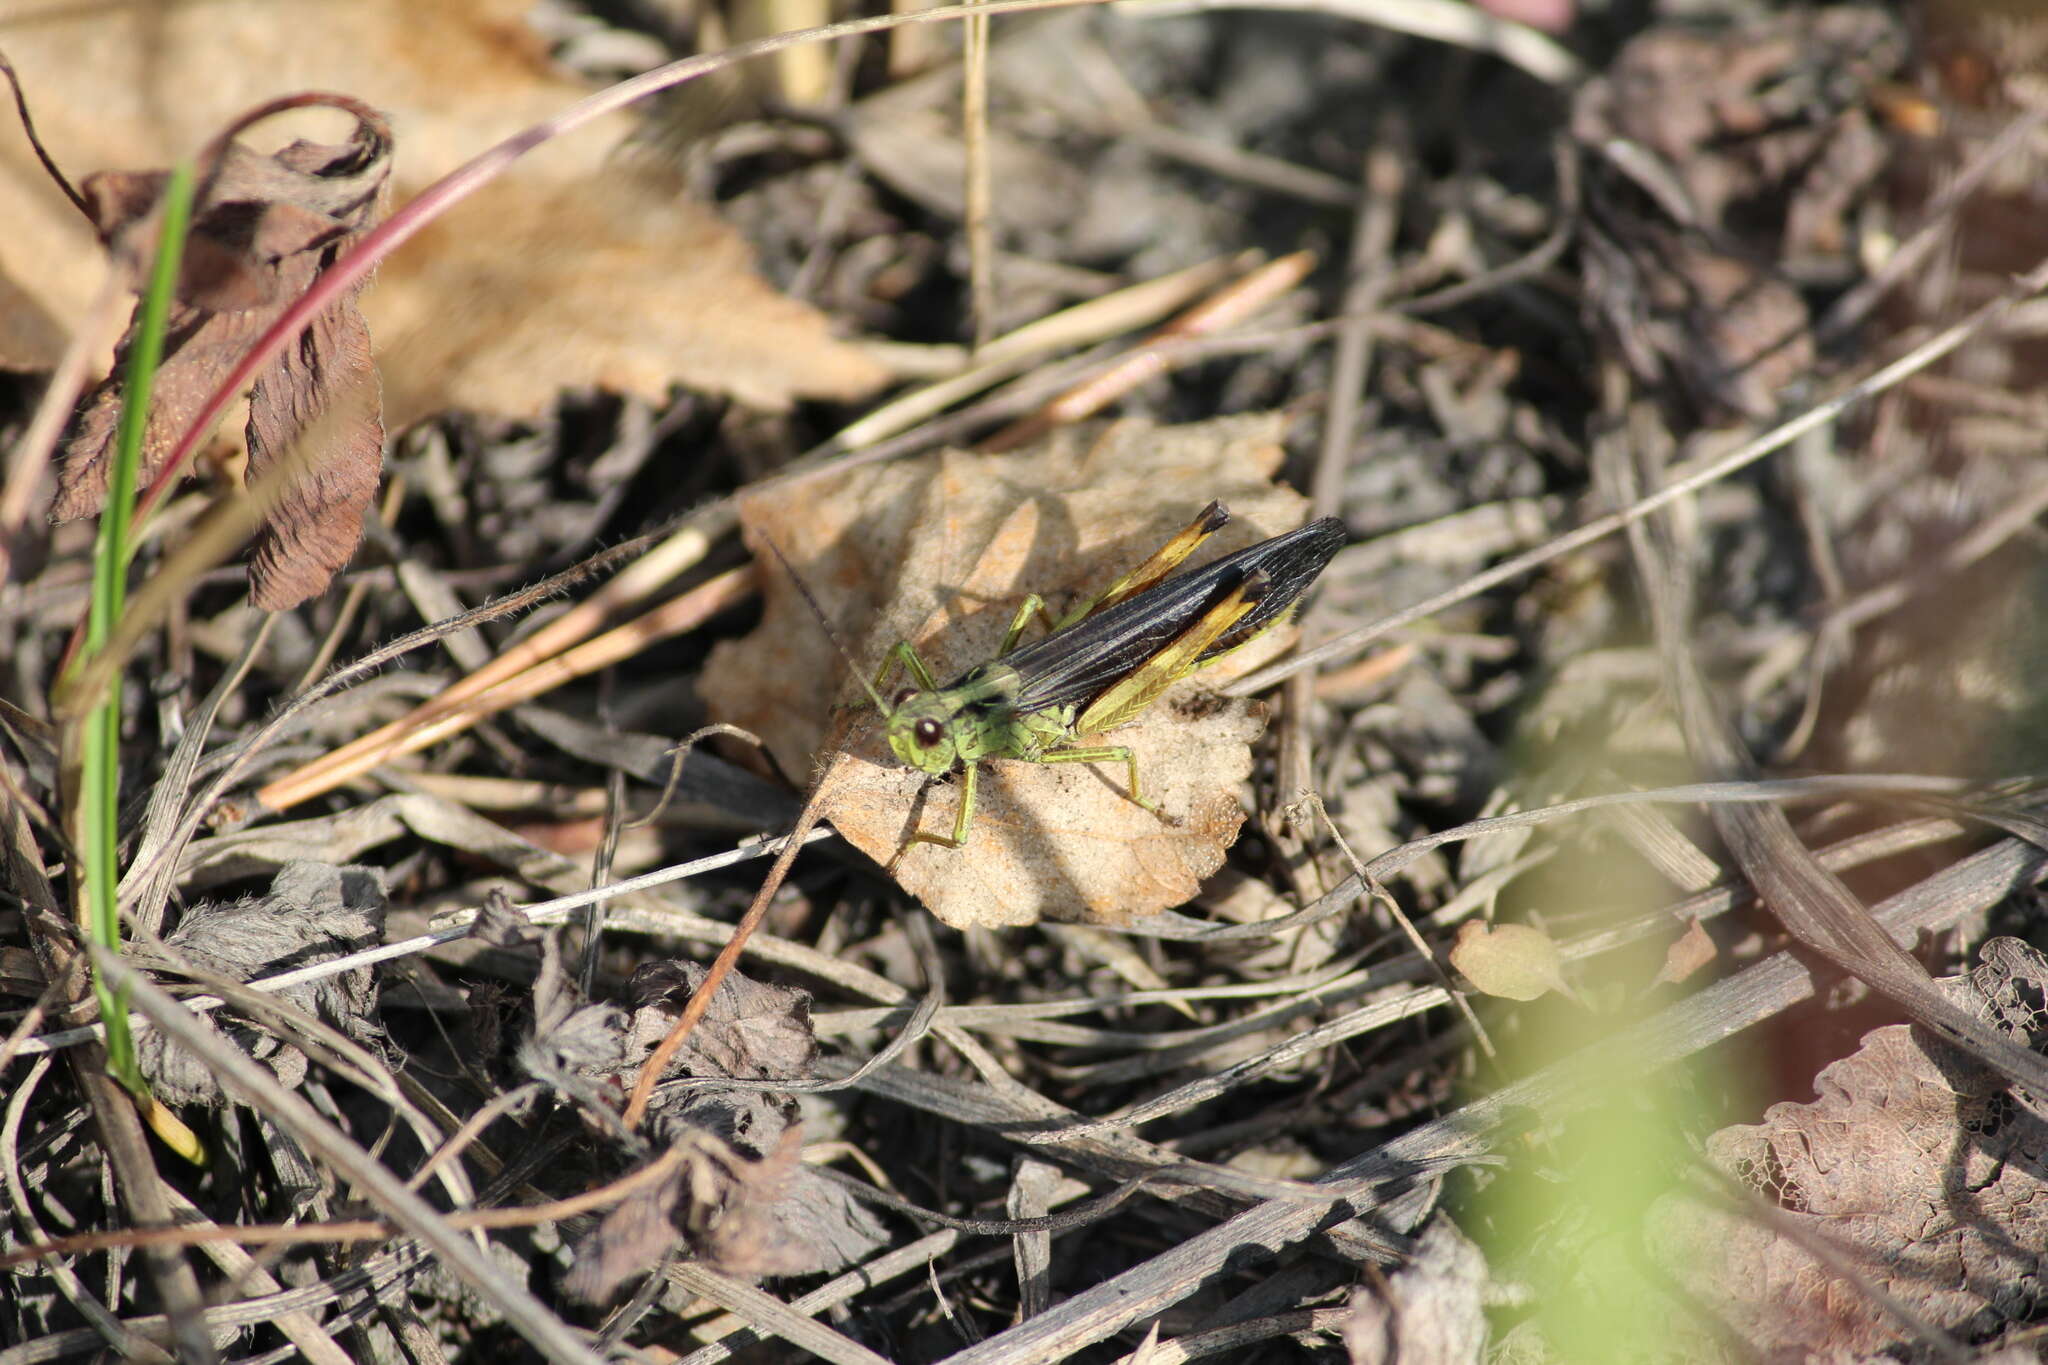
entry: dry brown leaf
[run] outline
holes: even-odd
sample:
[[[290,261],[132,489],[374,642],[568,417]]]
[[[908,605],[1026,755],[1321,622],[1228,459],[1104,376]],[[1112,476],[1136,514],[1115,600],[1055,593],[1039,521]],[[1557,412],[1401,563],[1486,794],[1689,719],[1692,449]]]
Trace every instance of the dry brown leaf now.
[[[1121,765],[985,763],[968,845],[959,850],[908,841],[913,830],[949,834],[959,789],[957,777],[935,784],[890,756],[871,706],[844,711],[835,730],[831,707],[863,696],[786,573],[769,570],[763,625],[749,638],[714,650],[701,685],[715,715],[763,736],[785,773],[806,773],[830,738],[850,742],[826,785],[824,813],[844,837],[884,864],[939,917],[954,926],[1024,924],[1046,919],[1115,923],[1185,903],[1219,865],[1244,818],[1240,790],[1250,771],[1249,744],[1264,726],[1260,707],[1217,697],[1212,687],[1273,657],[1293,639],[1283,626],[1180,685],[1113,740],[1137,753],[1143,786],[1171,823],[1126,800]],[[770,564],[764,533],[788,556],[870,677],[896,640],[910,638],[943,683],[992,656],[1022,597],[1037,590],[1057,612],[1149,555],[1213,498],[1225,502],[1234,519],[1201,553],[1202,562],[1300,524],[1304,499],[1269,482],[1280,462],[1281,418],[1261,414],[1166,430],[1135,422],[1062,433],[1032,451],[995,457],[956,452],[861,470],[743,499],[743,527]]]
[[[203,903],[187,909],[163,945],[171,967],[197,969],[239,982],[355,952],[382,942],[386,903],[382,874],[373,868],[296,861],[278,870],[266,895],[225,903]],[[283,989],[279,997],[305,1013],[315,1015],[362,1043],[374,1046],[383,1036],[376,1019],[377,984],[370,968],[356,968],[332,977]],[[169,1104],[223,1105],[228,1099],[208,1061],[151,1029],[138,1040],[138,1057],[156,1095]],[[205,1028],[260,1060],[287,1086],[297,1086],[306,1074],[307,1057],[278,1033],[242,1023],[238,1016],[225,1010],[199,1016]],[[141,959],[148,963],[157,950],[145,947]]]
[[[1706,1310],[1756,1358],[1794,1360],[1891,1358],[1891,1347],[1914,1337],[1890,1306],[1856,1290],[1803,1245],[1804,1238],[1822,1241],[1919,1319],[1987,1348],[2002,1332],[2024,1334],[2043,1308],[2041,1249],[2048,1240],[2048,1126],[2014,1099],[1998,1078],[1902,1024],[1868,1032],[1857,1053],[1825,1068],[1815,1080],[1815,1102],[1771,1105],[1762,1124],[1726,1128],[1708,1140],[1708,1158],[1775,1205],[1801,1240],[1728,1206],[1672,1195],[1659,1203],[1647,1241],[1685,1292],[1689,1308]],[[1982,967],[1945,987],[2022,1044],[2039,1048],[2048,1024],[2041,1009],[2048,962],[2019,939],[1993,939],[1981,949]]]
[[[852,397],[884,378],[868,357],[830,336],[821,314],[778,295],[752,272],[745,246],[706,210],[669,201],[667,187],[614,164],[613,151],[638,124],[621,114],[522,158],[485,203],[459,207],[435,245],[411,242],[384,265],[363,302],[388,384],[388,413],[395,425],[448,406],[471,405],[519,416],[543,411],[564,384],[604,384],[659,398],[675,382],[774,408],[801,397]],[[192,152],[238,111],[299,90],[340,90],[388,112],[404,151],[394,176],[395,204],[518,129],[556,114],[588,90],[551,72],[544,42],[524,26],[527,0],[458,0],[426,6],[390,0],[215,0],[205,5],[52,7],[35,0],[0,0],[0,30],[51,152],[69,168],[165,165]],[[104,271],[89,229],[49,182],[17,132],[0,140],[0,195],[10,207],[0,242],[0,272],[53,319],[80,318]],[[490,356],[447,372],[455,347],[438,338],[417,357],[389,347],[386,334],[434,318],[452,332],[484,300]],[[9,361],[44,369],[55,361],[57,337],[9,333]],[[553,235],[545,232],[545,213],[576,210]],[[579,249],[604,258],[604,272],[578,266]],[[38,345],[42,353],[16,359],[11,352]]]
[[[671,1058],[663,1075],[718,1076],[783,1080],[807,1079],[815,1072],[818,1048],[810,1013],[810,995],[800,990],[757,981],[735,972],[725,977],[703,1018]],[[635,1070],[673,1030],[686,1004],[709,973],[701,964],[669,960],[642,963],[628,983],[627,992],[633,1010],[627,1045]]]
[[[381,216],[392,153],[389,129],[372,109],[361,108],[354,136],[336,145],[297,141],[266,157],[231,142],[203,177],[171,310],[143,448],[142,480],[153,479],[178,438],[243,354]],[[335,300],[257,373],[251,390],[247,428],[250,480],[262,479],[296,452],[303,466],[273,493],[250,562],[252,602],[267,611],[288,608],[319,594],[354,553],[380,474],[384,432],[367,331],[357,307],[360,285]],[[109,459],[126,397],[125,364],[120,364],[90,397],[63,455],[52,519],[68,520],[96,513],[105,499]],[[166,172],[100,172],[86,179],[80,189],[111,255],[138,281],[148,270]]]
[[[1554,990],[1570,994],[1562,973],[1562,955],[1549,936],[1532,926],[1512,924],[1489,925],[1477,920],[1463,924],[1448,955],[1451,964],[1486,995],[1522,1001],[1533,1000]]]
[[[1688,919],[1686,930],[1668,947],[1664,963],[1654,979],[1655,984],[1677,984],[1712,962],[1717,955],[1716,946],[1698,918]]]
[[[533,186],[514,175],[496,182],[421,233],[402,253],[404,264],[379,276],[374,317],[389,403],[397,421],[450,405],[521,416],[542,412],[561,388],[597,387],[660,401],[675,383],[729,396],[758,409],[782,409],[796,396],[848,400],[870,391],[887,376],[868,356],[833,339],[822,313],[780,294],[752,270],[752,249],[708,208],[686,199],[679,179],[635,158],[618,158],[600,174],[558,186]],[[517,273],[479,265],[479,259],[518,263]]]

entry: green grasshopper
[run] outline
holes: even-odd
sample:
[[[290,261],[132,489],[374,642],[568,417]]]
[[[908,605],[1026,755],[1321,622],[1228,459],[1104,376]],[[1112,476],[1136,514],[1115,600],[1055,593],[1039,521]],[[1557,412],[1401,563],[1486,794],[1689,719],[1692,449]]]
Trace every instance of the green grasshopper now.
[[[885,720],[889,748],[905,763],[936,778],[961,765],[965,773],[951,838],[919,832],[911,838],[956,849],[965,843],[973,819],[979,765],[996,758],[1038,763],[1121,762],[1128,768],[1128,799],[1151,811],[1157,808],[1141,795],[1137,759],[1126,746],[1075,743],[1077,737],[1114,729],[1135,719],[1175,682],[1243,644],[1279,620],[1347,541],[1340,521],[1323,518],[1171,579],[1165,577],[1230,519],[1222,505],[1213,501],[1186,529],[1104,592],[1054,622],[1038,594],[1028,595],[1015,614],[996,657],[941,687],[909,641],[895,645],[868,691]],[[915,683],[885,703],[881,693],[891,669],[899,664]],[[1017,643],[1034,614],[1046,618],[1051,633],[1021,648]]]

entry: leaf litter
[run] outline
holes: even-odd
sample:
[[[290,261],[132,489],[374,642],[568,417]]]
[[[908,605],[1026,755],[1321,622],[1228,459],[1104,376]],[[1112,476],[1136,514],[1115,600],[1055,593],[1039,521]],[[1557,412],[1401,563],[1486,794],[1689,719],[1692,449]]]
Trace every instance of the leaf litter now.
[[[2048,1126],[1980,1067],[1905,1025],[1889,1025],[1866,1034],[1853,1054],[1826,1066],[1815,1079],[1815,1100],[1771,1105],[1760,1124],[1733,1126],[1712,1136],[1707,1159],[1748,1192],[1775,1207],[1782,1223],[1762,1224],[1708,1190],[1672,1192],[1654,1210],[1648,1236],[1666,1270],[1682,1276],[1707,1312],[1771,1352],[1789,1357],[1838,1349],[1875,1354],[1896,1338],[1896,1309],[1873,1300],[1845,1300],[1817,1262],[1812,1239],[1848,1258],[1898,1303],[1923,1320],[1984,1326],[2033,1321],[2044,1308],[2040,1249],[2048,1240]],[[1996,937],[1985,944],[1973,971],[1942,983],[1959,1003],[2017,1040],[2036,1044],[2048,1034],[2048,960],[2023,940]],[[1670,1326],[1675,1342],[1697,1337],[1702,1322],[1678,1317]]]
[[[734,974],[721,984],[701,1025],[663,1068],[664,1079],[682,1083],[657,1092],[648,1112],[646,1142],[620,1131],[615,1107],[642,1064],[669,1033],[686,997],[705,980],[702,964],[661,960],[644,962],[626,984],[624,1004],[586,1003],[563,967],[559,930],[542,936],[531,1033],[517,1048],[518,1066],[571,1102],[589,1123],[595,1143],[614,1154],[599,1166],[616,1174],[652,1151],[671,1168],[650,1187],[634,1191],[608,1211],[577,1241],[564,1289],[577,1299],[602,1304],[624,1283],[671,1255],[685,1256],[738,1276],[792,1275],[839,1269],[886,1244],[881,1226],[842,1189],[815,1176],[801,1162],[802,1127],[795,1101],[757,1084],[812,1080],[818,1053],[807,993]],[[519,931],[501,906],[484,934],[526,946],[533,935]],[[719,1086],[722,1077],[756,1082],[748,1088]]]
[[[1636,846],[1580,821],[1519,827],[1514,849],[1378,850],[1571,793],[1692,778],[1637,612],[1644,593],[1599,545],[1406,631],[1397,668],[1352,670],[1266,741],[1247,707],[1155,820],[1123,801],[1118,772],[993,763],[968,849],[901,848],[911,829],[946,830],[958,789],[881,760],[845,666],[765,555],[758,639],[740,617],[553,694],[326,796],[315,817],[280,824],[243,790],[454,680],[429,650],[270,731],[261,720],[309,676],[690,506],[724,570],[726,496],[861,416],[795,400],[864,391],[881,370],[834,327],[884,331],[906,366],[937,373],[964,326],[952,186],[858,164],[896,133],[878,100],[855,126],[755,122],[690,167],[614,157],[627,121],[529,163],[533,177],[382,271],[364,306],[397,308],[433,363],[386,366],[399,423],[457,402],[526,418],[442,414],[393,441],[394,521],[354,585],[273,617],[261,649],[235,583],[198,582],[132,670],[127,794],[181,807],[225,771],[228,801],[178,872],[166,943],[222,987],[299,953],[333,975],[265,1013],[230,988],[197,1069],[255,1054],[278,1093],[250,1109],[166,1086],[215,1155],[209,1174],[156,1161],[189,1226],[142,1232],[131,1177],[40,1040],[79,1021],[62,992],[62,843],[43,697],[76,608],[82,525],[42,540],[5,490],[10,577],[1,590],[0,973],[0,1261],[65,1235],[194,1242],[207,1325],[242,1358],[291,1350],[378,1361],[483,1355],[535,1331],[534,1297],[612,1350],[689,1352],[753,1324],[830,1358],[1033,1360],[1124,1351],[1348,1351],[1356,1358],[1586,1358],[1555,1312],[1583,1293],[1606,1324],[1714,1359],[1718,1340],[1657,1334],[1674,1296],[1626,1300],[1602,1248],[1662,1242],[1667,1286],[1758,1355],[2030,1348],[2033,1124],[2017,1100],[1893,1024],[1855,986],[1779,957],[1774,919],[1699,879],[1675,906]],[[1796,382],[1824,388],[2034,267],[2039,168],[2026,7],[1924,7],[1911,42],[1887,11],[1797,6],[1672,29],[1645,12],[1566,30],[1582,54],[1618,53],[1584,92],[1542,92],[1493,61],[1338,21],[1064,15],[999,48],[993,109],[1010,166],[1066,169],[1085,206],[1033,185],[998,187],[1001,315],[1029,319],[1123,282],[1261,247],[1272,257],[1355,235],[1344,198],[1371,141],[1383,242],[1349,267],[1387,282],[1369,319],[1371,421],[1320,467],[1289,470],[1374,542],[1327,574],[1318,614],[1369,613],[1434,595],[1600,503],[1584,473],[1619,431],[1650,474],[1743,440]],[[2038,650],[2038,357],[1996,328],[1757,478],[1723,482],[1690,502],[1698,628],[1684,638],[1763,767],[2037,775],[2027,662]],[[956,452],[808,485],[749,522],[801,561],[867,670],[898,635],[919,640],[944,676],[985,655],[1022,592],[1088,593],[1220,496],[1256,539],[1305,515],[1272,481],[1282,434],[1305,453],[1332,378],[1320,331],[1224,341],[1122,401],[1144,419],[1076,435],[1053,471]],[[129,11],[8,26],[5,45],[45,92],[66,164],[160,167],[264,94],[337,87],[388,111],[405,136],[397,196],[577,93],[503,7],[225,3],[152,12],[164,64],[147,69]],[[594,954],[571,927],[535,942],[503,905],[485,953],[429,914],[590,882],[575,841],[618,769],[701,724],[693,681],[722,709],[753,710],[790,785],[847,742],[848,828],[905,883],[812,852],[632,1131],[618,1106],[755,882],[725,870],[615,896]],[[1923,955],[2038,919],[2038,859],[1869,805],[1799,821],[1830,867],[1908,850],[1854,876]],[[1231,843],[1273,771],[1302,772],[1434,953],[1469,919],[1549,932],[1537,955],[1581,997],[1475,1001],[1501,1061],[1437,1022],[1441,974],[1344,886],[1350,866],[1272,827]],[[140,1342],[180,1301],[98,1241],[4,1264],[0,1342],[44,1358]],[[1699,1083],[1682,1131],[1777,1209],[1593,1219],[1609,1180],[1659,1165],[1652,1143],[1588,1159],[1644,1109],[1671,1057],[1763,1044]],[[74,323],[99,258],[37,180],[15,180],[0,292],[15,317]],[[382,871],[399,961],[331,957],[375,927],[300,944],[285,869],[310,858]],[[962,1220],[1043,1209],[1018,1172],[1058,1164],[1062,1191],[1009,1255],[976,1224],[881,1223],[798,1157],[855,1150],[908,1199]],[[366,1253],[316,1240],[422,1169],[430,1150],[475,1196],[424,1183],[441,1211]],[[621,843],[612,876],[647,848],[681,860],[730,852],[712,784]],[[1077,1235],[1060,1200],[1163,1168],[1173,1174]],[[2019,966],[1985,1007],[2038,1045],[2039,965]],[[722,346],[774,282],[830,304]],[[932,1028],[847,1093],[818,1093],[901,1035],[921,990]],[[1554,1216],[1519,1219],[1484,1199],[1530,1182],[1562,1195]],[[280,1117],[295,1096],[354,1146],[314,1149]],[[317,1048],[388,1062],[406,1103]],[[917,127],[952,129],[951,109],[901,83]],[[1034,103],[1034,90],[1118,106],[1106,122]],[[433,1267],[478,1235],[494,1254],[456,1277]],[[1305,934],[1263,923],[1316,904],[1342,911]],[[1352,312],[1327,273],[1308,282],[1318,317]],[[960,440],[1032,415],[1005,394]],[[1576,137],[1581,176],[1550,179],[1554,136]],[[1344,1179],[1346,1219],[1290,1181]],[[758,279],[720,222],[757,224]],[[926,900],[969,933],[934,932],[903,887]],[[859,96],[893,81],[867,62],[846,69]]]
[[[364,301],[394,427],[458,406],[516,418],[543,415],[565,387],[605,385],[660,402],[675,382],[776,410],[804,397],[856,398],[884,382],[886,371],[836,335],[822,313],[775,290],[753,267],[749,247],[709,208],[685,196],[672,170],[630,155],[638,122],[623,115],[545,148],[430,228],[430,239],[385,261]],[[423,7],[404,0],[230,0],[161,13],[50,9],[0,30],[46,139],[66,164],[98,167],[160,165],[189,152],[247,107],[302,90],[338,90],[385,112],[405,149],[393,169],[394,206],[498,141],[556,114],[592,87],[549,63],[547,39],[524,0],[460,0]],[[0,192],[12,206],[0,271],[52,318],[80,317],[99,283],[88,233],[39,167],[12,141],[0,145]],[[178,97],[156,97],[166,79]]]
[[[245,982],[375,946],[383,941],[384,886],[377,869],[298,861],[280,868],[264,896],[189,906],[157,955],[145,949],[141,957],[162,956],[174,972],[196,967],[233,982]],[[331,1025],[357,1041],[373,1047],[381,1038],[373,973],[365,967],[281,991],[278,998]],[[162,1034],[150,1031],[137,1040],[141,1067],[161,1100],[171,1104],[218,1105],[227,1100],[212,1069],[188,1050],[169,1044]],[[296,1086],[306,1075],[307,1056],[262,1019],[228,1026],[224,1037],[268,1066],[287,1086]],[[221,1014],[203,1016],[210,1028],[221,1030]]]

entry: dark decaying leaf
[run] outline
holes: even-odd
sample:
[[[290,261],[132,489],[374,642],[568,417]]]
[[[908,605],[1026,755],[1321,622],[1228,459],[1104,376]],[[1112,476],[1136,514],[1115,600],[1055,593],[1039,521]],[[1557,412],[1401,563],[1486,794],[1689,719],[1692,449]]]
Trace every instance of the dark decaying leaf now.
[[[1762,1359],[1887,1359],[1911,1335],[1897,1310],[1873,1294],[1850,1292],[1838,1274],[1816,1263],[1812,1244],[1823,1243],[1921,1321],[1984,1346],[2003,1333],[2025,1332],[2048,1304],[2042,1285],[2042,1247],[2048,1240],[2048,1128],[1992,1073],[1903,1023],[1871,1030],[1855,1053],[1822,1069],[1810,1104],[1772,1104],[1760,1124],[1729,1127],[1709,1139],[1707,1157],[1778,1210],[1780,1222],[1765,1222],[1742,1208],[1675,1194],[1659,1202],[1647,1243],[1686,1295],[1685,1310],[1709,1314]],[[1951,997],[2022,1044],[2038,1048],[2048,1033],[2048,961],[2020,939],[2000,938],[1985,943],[1973,974],[1942,983]]]
[[[615,1004],[587,1003],[562,963],[559,929],[540,937],[541,965],[534,987],[535,1030],[518,1048],[517,1061],[522,1070],[578,1103],[590,1120],[606,1126],[624,1086],[628,1085],[626,1041],[629,1015]],[[528,946],[532,939],[521,941],[507,905],[499,914],[488,900],[476,924],[483,932],[510,938],[502,946]]]
[[[238,982],[271,975],[377,945],[382,941],[386,893],[377,869],[300,861],[280,868],[267,894],[225,903],[202,903],[189,909],[163,943],[172,967],[184,964]],[[364,1043],[373,1043],[383,1035],[375,1019],[376,995],[373,969],[359,968],[277,992],[280,998]],[[152,1030],[137,1039],[141,1065],[158,1097],[171,1104],[221,1104],[225,1098],[209,1065]],[[219,1011],[199,1016],[212,1029],[265,1064],[288,1085],[295,1085],[307,1069],[303,1053],[271,1032],[239,1024]]]
[[[229,142],[212,177],[205,167],[145,436],[142,478],[154,478],[181,433],[242,354],[381,215],[391,158],[391,136],[380,115],[349,105],[358,122],[354,136],[339,145],[297,141],[266,157]],[[368,334],[357,307],[360,285],[320,314],[255,377],[247,433],[252,484],[293,454],[305,467],[288,477],[265,513],[251,561],[252,600],[263,609],[284,609],[320,593],[353,553],[381,469],[383,423]],[[112,375],[91,394],[61,460],[54,521],[94,514],[104,502],[110,452],[123,400],[123,363],[134,334],[130,331]],[[83,188],[96,227],[111,252],[139,279],[152,251],[164,172],[105,172],[86,178]]]
[[[258,377],[252,389],[248,427],[249,477],[252,483],[273,472],[305,435],[315,438],[266,516],[253,545],[249,569],[253,604],[267,610],[284,610],[319,594],[350,560],[361,537],[364,514],[376,492],[380,476],[384,428],[368,329],[351,299],[314,316],[296,345],[287,347]]]
[[[866,1208],[801,1163],[801,1128],[794,1107],[786,1098],[755,1092],[699,1092],[654,1118],[664,1151],[673,1145],[684,1150],[680,1169],[668,1179],[619,1203],[580,1244],[565,1289],[587,1302],[604,1302],[626,1279],[644,1272],[673,1250],[731,1274],[749,1277],[803,1274],[839,1269],[886,1244],[886,1231]]]
[[[575,1263],[563,1283],[567,1293],[586,1302],[601,1303],[609,1299],[623,1282],[657,1265],[679,1238],[675,1212],[683,1193],[684,1178],[679,1174],[633,1194],[607,1212],[596,1227],[576,1246]]]
[[[628,985],[628,1007],[586,1002],[560,961],[559,933],[550,933],[541,943],[542,964],[534,988],[535,1029],[519,1051],[519,1063],[529,1074],[593,1104],[592,1082],[615,1082],[629,1089],[642,1063],[665,1039],[707,969],[698,964],[661,960],[642,965]],[[736,1077],[754,1080],[801,1080],[811,1076],[818,1052],[806,992],[753,981],[736,971],[725,980],[707,1013],[667,1065],[664,1076]]]
[[[492,887],[486,894],[477,916],[470,926],[470,936],[499,948],[522,948],[540,941],[545,932],[534,925],[514,907],[509,897],[501,887]]]
[[[680,1173],[683,1195],[675,1211],[685,1253],[731,1274],[746,1276],[795,1275],[836,1269],[886,1244],[884,1231],[868,1209],[854,1202],[842,1187],[826,1181],[801,1162],[801,1130],[794,1105],[783,1098],[756,1093],[699,1098],[688,1127],[678,1122],[664,1129],[692,1147]]]
[[[735,1275],[763,1276],[837,1269],[885,1244],[884,1228],[841,1189],[803,1167],[797,1108],[789,1097],[712,1085],[657,1092],[646,1116],[655,1151],[683,1154],[677,1171],[615,1205],[577,1247],[576,1264],[564,1287],[580,1299],[599,1303],[675,1249]],[[561,964],[556,935],[547,937],[536,991],[536,1030],[518,1053],[523,1069],[579,1102],[599,1132],[619,1132],[612,1109],[646,1058],[668,1033],[705,971],[699,964],[663,961],[643,965],[628,985],[630,1012],[609,1004],[586,1004]],[[812,1076],[817,1052],[806,993],[750,980],[734,972],[665,1075],[801,1081]]]
[[[778,1080],[804,1079],[812,1074],[818,1052],[806,992],[757,982],[733,972],[719,988],[706,1013],[671,1061],[667,1074]],[[707,971],[696,963],[657,960],[637,969],[628,987],[634,1009],[633,1042],[643,1057],[663,1040]]]

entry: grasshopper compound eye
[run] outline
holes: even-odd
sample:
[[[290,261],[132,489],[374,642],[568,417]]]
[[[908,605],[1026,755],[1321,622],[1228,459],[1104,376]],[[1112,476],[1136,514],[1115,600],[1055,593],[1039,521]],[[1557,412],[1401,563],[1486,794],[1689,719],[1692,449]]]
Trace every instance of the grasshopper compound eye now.
[[[943,728],[937,720],[928,718],[917,721],[913,729],[914,738],[920,745],[928,748],[937,744],[943,736]]]

